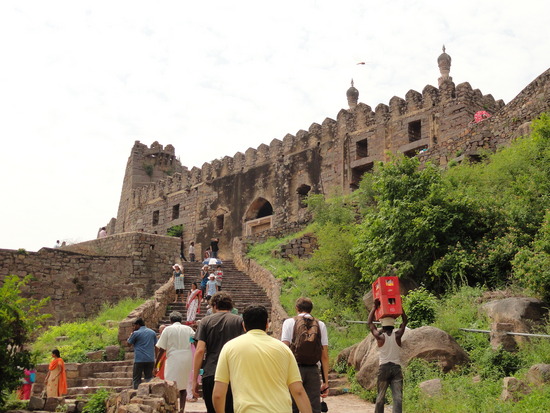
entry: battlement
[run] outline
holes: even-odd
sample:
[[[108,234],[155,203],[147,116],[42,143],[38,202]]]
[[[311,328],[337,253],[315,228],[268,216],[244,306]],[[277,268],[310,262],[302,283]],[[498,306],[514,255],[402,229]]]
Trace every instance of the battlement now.
[[[301,129],[294,134],[286,134],[282,140],[274,139],[268,144],[262,143],[256,148],[249,147],[245,152],[237,152],[232,157],[228,156],[203,163],[200,168],[194,167],[190,170],[184,166],[175,174],[135,188],[133,196],[135,206],[145,203],[164,198],[169,194],[183,190],[188,190],[201,184],[207,184],[216,179],[226,176],[243,172],[263,165],[282,162],[291,155],[323,146],[331,146],[339,135],[363,129],[373,129],[379,126],[387,127],[393,122],[417,116],[424,111],[432,113],[442,113],[445,106],[452,104],[456,106],[473,104],[480,108],[484,108],[494,113],[504,106],[503,100],[496,101],[491,94],[483,95],[479,89],[473,89],[467,81],[456,86],[452,81],[445,81],[438,87],[426,85],[421,92],[411,89],[407,92],[404,99],[394,95],[387,104],[379,103],[374,110],[367,104],[359,103],[352,109],[341,109],[334,120],[328,117],[320,124],[313,122],[307,130]],[[149,147],[136,141],[133,154],[139,153],[145,157],[175,159],[175,149],[171,144],[164,147],[156,141]]]
[[[516,120],[512,131],[509,114],[514,113],[512,119],[531,120],[538,109],[548,106],[547,74],[529,87],[518,102],[516,98],[509,106],[465,82],[455,85],[450,75],[450,57],[445,52],[437,59],[441,74],[437,87],[429,84],[420,91],[409,89],[403,97],[394,96],[386,103],[379,103],[374,108],[359,101],[359,92],[353,85],[346,93],[349,108],[339,110],[335,119],[328,118],[280,138],[205,163],[200,167],[187,168],[178,162],[172,145],[161,146],[157,141],[149,147],[136,141],[127,168],[115,232],[134,230],[163,233],[172,225],[184,225],[184,238],[207,244],[212,236],[219,236],[222,242],[230,243],[232,238],[248,234],[254,235],[287,227],[294,222],[307,222],[309,218],[304,200],[309,193],[349,193],[357,188],[363,175],[371,170],[375,162],[388,160],[389,153],[428,158],[445,166],[450,152],[480,147],[492,149],[500,142],[509,141],[516,132]],[[477,111],[487,111],[493,116],[481,125],[472,125]],[[489,126],[498,123],[502,128]]]

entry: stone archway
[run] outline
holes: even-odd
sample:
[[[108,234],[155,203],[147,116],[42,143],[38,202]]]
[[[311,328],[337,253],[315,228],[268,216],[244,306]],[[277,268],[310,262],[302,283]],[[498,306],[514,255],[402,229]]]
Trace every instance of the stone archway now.
[[[271,228],[272,224],[273,208],[270,202],[264,198],[260,197],[251,203],[244,217],[244,235],[253,235]]]

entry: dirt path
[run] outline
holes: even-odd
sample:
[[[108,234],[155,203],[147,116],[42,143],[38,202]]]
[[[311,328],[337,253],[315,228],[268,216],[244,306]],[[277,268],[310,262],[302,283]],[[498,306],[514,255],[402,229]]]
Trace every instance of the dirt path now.
[[[334,396],[330,396],[325,399],[329,412],[330,413],[346,413],[350,412],[365,413],[374,413],[374,404],[368,402],[361,399],[357,396],[353,394],[344,394],[342,395]]]
[[[330,396],[325,399],[328,407],[329,413],[348,413],[352,412],[363,413],[374,413],[374,405],[361,399],[357,396],[352,394],[342,394],[344,395]],[[206,408],[202,399],[199,399],[199,401],[194,403],[187,403],[185,411],[187,413],[201,413],[206,412]]]

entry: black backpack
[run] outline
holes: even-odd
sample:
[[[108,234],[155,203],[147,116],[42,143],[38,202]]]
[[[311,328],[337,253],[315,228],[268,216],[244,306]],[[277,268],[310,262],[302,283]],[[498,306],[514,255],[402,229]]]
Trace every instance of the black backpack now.
[[[294,316],[295,323],[293,333],[293,337],[290,348],[294,354],[298,364],[313,365],[321,360],[322,349],[320,328],[317,320],[314,317]]]

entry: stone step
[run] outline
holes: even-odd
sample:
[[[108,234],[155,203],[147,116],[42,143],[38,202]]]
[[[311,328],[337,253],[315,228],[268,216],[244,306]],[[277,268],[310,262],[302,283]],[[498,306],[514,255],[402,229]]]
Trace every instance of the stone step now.
[[[97,387],[101,386],[110,387],[130,387],[132,384],[132,377],[118,377],[116,378],[88,378],[82,380],[82,387]]]
[[[120,392],[123,390],[128,388],[128,386],[118,386],[114,387],[102,386],[87,386],[83,387],[72,387],[68,388],[66,398],[78,398],[78,396],[84,397],[83,396],[95,393],[101,389],[106,389],[110,391],[116,392]]]
[[[133,369],[133,363],[128,366],[117,366],[112,369],[111,372],[122,373],[132,373]],[[130,361],[129,359],[128,361]]]
[[[130,370],[122,372],[106,372],[96,373],[94,374],[94,378],[102,378],[106,379],[115,378],[122,378],[131,377],[132,373],[132,369],[130,369]]]

